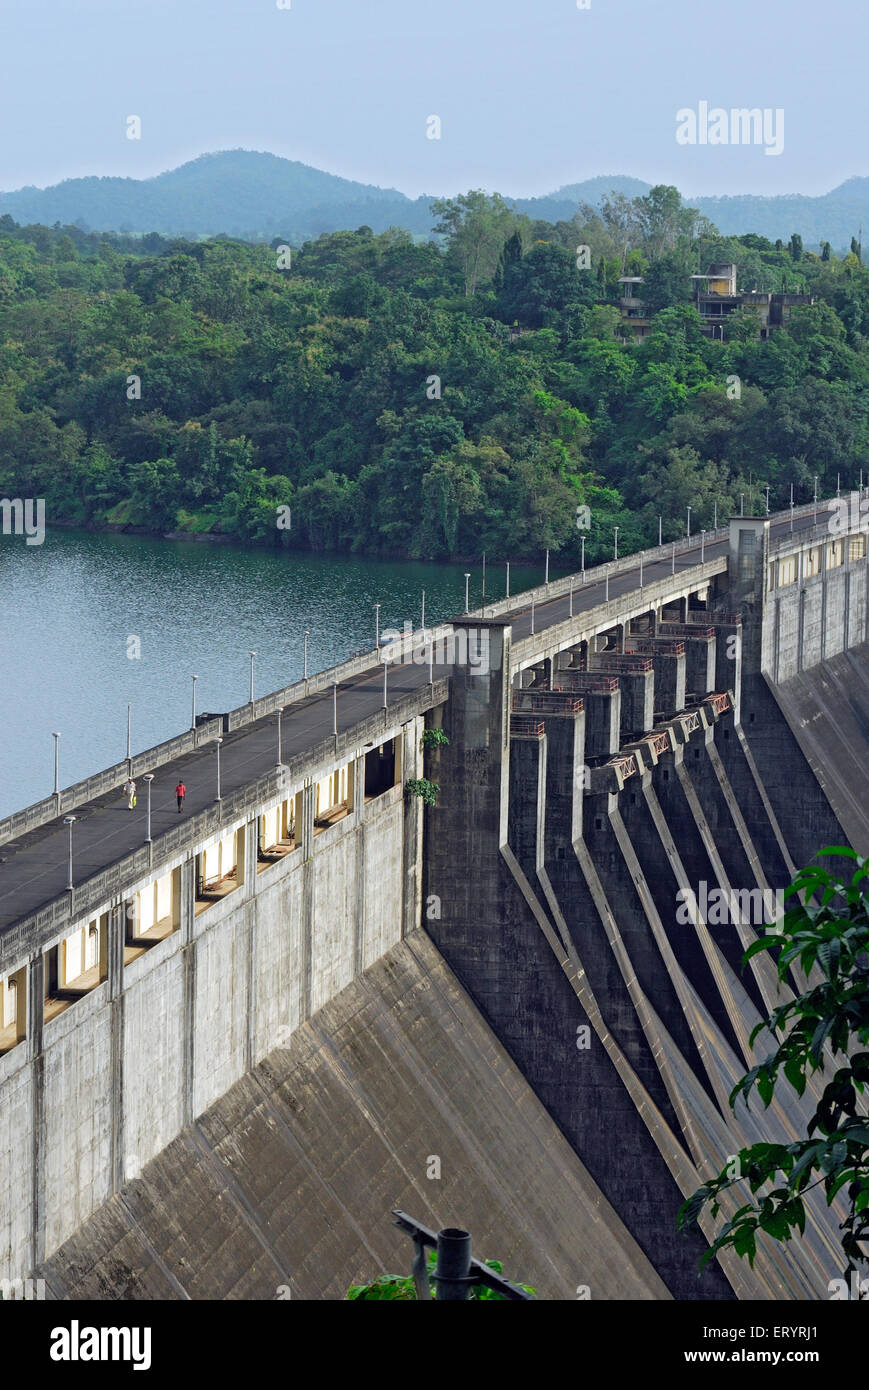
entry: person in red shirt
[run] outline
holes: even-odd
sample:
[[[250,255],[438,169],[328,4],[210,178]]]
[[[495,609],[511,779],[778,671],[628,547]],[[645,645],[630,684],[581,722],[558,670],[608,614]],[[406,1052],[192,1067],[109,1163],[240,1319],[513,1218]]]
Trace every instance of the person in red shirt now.
[[[177,801],[178,813],[182,811],[183,802],[186,795],[186,787],[180,779],[175,790]]]

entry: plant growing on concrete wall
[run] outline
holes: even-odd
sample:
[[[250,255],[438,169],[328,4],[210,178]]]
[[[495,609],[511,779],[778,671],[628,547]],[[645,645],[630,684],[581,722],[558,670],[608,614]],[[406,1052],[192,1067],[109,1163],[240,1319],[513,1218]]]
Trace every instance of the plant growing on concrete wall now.
[[[423,800],[424,804],[430,806],[435,806],[440,789],[440,785],[424,778],[410,779],[405,783],[405,790],[407,794],[419,797]]]
[[[847,1299],[847,1276],[851,1274],[852,1297],[869,1298],[869,1278],[856,1278],[869,1272],[863,1244],[869,1240],[869,1126],[865,1098],[869,1072],[869,1034],[869,861],[848,848],[834,847],[822,850],[817,857],[840,856],[855,861],[855,872],[848,881],[811,865],[800,873],[785,896],[802,893],[806,899],[784,915],[779,929],[769,931],[747,949],[743,963],[764,949],[775,952],[779,980],[788,981],[789,971],[797,962],[805,979],[816,967],[824,979],[777,1009],[752,1032],[751,1043],[765,1027],[783,1039],[778,1049],[745,1075],[730,1095],[731,1108],[742,1094],[747,1102],[754,1087],[768,1109],[781,1074],[803,1096],[808,1075],[825,1071],[833,1059],[840,1059],[808,1125],[806,1138],[790,1144],[759,1143],[741,1151],[717,1177],[700,1187],[678,1211],[678,1228],[690,1230],[707,1204],[713,1217],[719,1216],[721,1195],[733,1186],[745,1199],[701,1259],[701,1267],[721,1250],[729,1248],[754,1263],[758,1230],[783,1243],[805,1230],[804,1194],[822,1184],[828,1207],[837,1196],[845,1200],[846,1217],[840,1224],[845,1279],[831,1281],[830,1294]]]
[[[450,741],[448,736],[445,731],[439,728],[431,728],[425,730],[422,735],[420,745],[423,750],[435,747],[449,745]]]
[[[345,1300],[384,1301],[419,1301],[413,1276],[384,1275],[369,1283],[350,1286]],[[471,1288],[468,1297],[469,1301],[508,1301],[503,1295],[487,1287],[479,1285]],[[436,1252],[431,1250],[427,1257],[427,1273],[433,1301],[437,1299],[437,1289],[433,1279],[437,1257]],[[503,1273],[502,1264],[496,1260],[484,1260],[485,1264],[499,1274]],[[526,1292],[533,1295],[537,1290],[525,1285],[521,1285]]]

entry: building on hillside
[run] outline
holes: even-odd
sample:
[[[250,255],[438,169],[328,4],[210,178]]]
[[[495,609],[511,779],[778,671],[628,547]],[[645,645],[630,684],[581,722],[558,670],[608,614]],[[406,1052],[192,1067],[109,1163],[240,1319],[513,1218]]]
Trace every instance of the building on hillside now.
[[[707,337],[723,339],[725,319],[741,310],[753,311],[757,316],[759,337],[766,340],[774,330],[786,324],[793,309],[813,303],[813,296],[782,292],[739,291],[737,287],[737,266],[733,263],[712,263],[706,274],[691,275],[694,292],[694,301],[701,323],[701,330]],[[622,320],[622,341],[641,341],[650,333],[651,319],[638,290],[643,281],[642,277],[624,275],[618,282],[625,287],[619,304]]]

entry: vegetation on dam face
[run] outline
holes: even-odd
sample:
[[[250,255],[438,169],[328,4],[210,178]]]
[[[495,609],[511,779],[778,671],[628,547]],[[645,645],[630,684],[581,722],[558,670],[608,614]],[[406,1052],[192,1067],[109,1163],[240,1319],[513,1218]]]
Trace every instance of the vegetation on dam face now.
[[[501,558],[559,552],[563,563],[578,564],[583,537],[589,562],[612,554],[614,526],[624,551],[657,541],[660,514],[665,539],[683,534],[687,506],[697,529],[744,507],[762,508],[767,484],[773,506],[810,498],[815,474],[822,493],[853,485],[868,462],[866,337],[869,332],[869,278],[857,245],[844,257],[753,236],[726,239],[668,188],[635,199],[616,194],[558,224],[534,220],[479,192],[434,205],[437,239],[418,243],[406,232],[335,232],[292,250],[219,238],[209,242],[123,237],[0,221],[0,496],[45,497],[48,521],[220,534],[255,543],[435,558],[487,553]],[[690,275],[723,261],[733,263],[740,289],[813,296],[764,339],[751,304],[741,304],[712,338],[703,331]],[[650,331],[635,342],[621,303],[626,276],[638,277]]]

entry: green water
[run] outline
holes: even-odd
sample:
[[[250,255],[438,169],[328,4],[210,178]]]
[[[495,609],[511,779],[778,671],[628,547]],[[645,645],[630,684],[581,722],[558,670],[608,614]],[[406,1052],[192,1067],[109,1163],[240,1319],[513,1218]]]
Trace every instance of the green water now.
[[[144,750],[190,726],[192,673],[197,673],[197,711],[221,712],[242,705],[249,697],[250,649],[255,649],[255,695],[260,696],[302,678],[304,629],[308,626],[310,674],[375,644],[375,603],[380,603],[381,630],[420,622],[422,590],[426,590],[426,621],[452,618],[464,609],[464,571],[472,569],[471,607],[481,599],[481,567],[304,555],[138,537],[48,530],[43,546],[27,546],[23,537],[0,537],[0,817],[51,794],[54,774],[54,731],[60,731],[60,783],[67,786],[125,757],[128,701],[132,706],[132,751]],[[495,601],[505,593],[505,566],[487,566],[486,598]],[[510,590],[515,593],[543,580],[540,571],[513,565]]]

